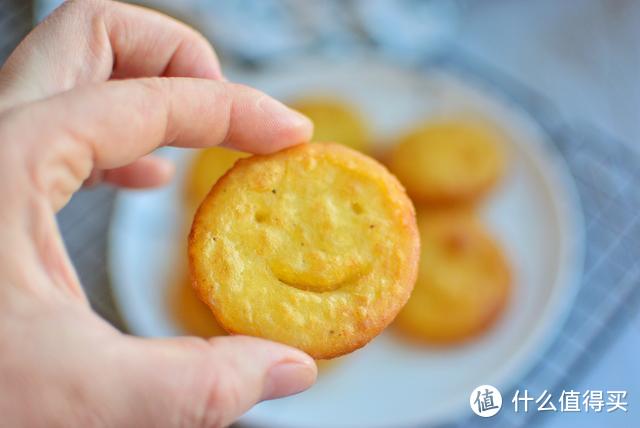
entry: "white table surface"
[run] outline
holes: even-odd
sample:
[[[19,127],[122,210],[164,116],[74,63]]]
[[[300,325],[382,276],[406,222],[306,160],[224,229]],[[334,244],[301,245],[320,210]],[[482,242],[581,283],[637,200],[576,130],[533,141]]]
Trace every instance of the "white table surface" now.
[[[540,92],[554,102],[565,119],[578,124],[582,122],[592,123],[640,150],[640,18],[640,2],[632,0],[581,0],[569,1],[547,0],[527,1],[492,0],[467,3],[459,36],[459,42],[464,48]],[[640,314],[637,314],[602,354],[602,358],[589,368],[577,385],[566,386],[579,391],[590,389],[624,389],[628,391],[629,412],[592,416],[584,414],[554,414],[541,420],[546,427],[578,426],[585,427],[619,427],[640,426]]]

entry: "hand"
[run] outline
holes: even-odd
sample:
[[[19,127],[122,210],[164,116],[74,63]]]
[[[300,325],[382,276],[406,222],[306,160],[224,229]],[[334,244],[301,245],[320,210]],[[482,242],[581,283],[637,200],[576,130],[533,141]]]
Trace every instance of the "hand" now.
[[[250,337],[143,339],[121,334],[91,310],[66,253],[55,220],[55,213],[88,178],[101,179],[123,186],[145,187],[163,184],[171,177],[171,165],[148,154],[161,145],[200,147],[222,144],[253,152],[267,152],[310,139],[311,122],[258,91],[224,81],[214,52],[202,37],[189,28],[166,17],[140,8],[111,1],[68,1],[24,40],[0,71],[0,241],[0,415],[7,426],[222,426],[230,423],[258,401],[296,393],[312,385],[316,375],[316,366],[308,355],[286,346]]]

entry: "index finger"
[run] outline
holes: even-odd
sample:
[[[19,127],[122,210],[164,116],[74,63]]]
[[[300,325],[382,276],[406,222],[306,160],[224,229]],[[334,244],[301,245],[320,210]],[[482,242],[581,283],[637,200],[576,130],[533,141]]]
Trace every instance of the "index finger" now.
[[[28,155],[31,167],[30,176],[39,180],[35,187],[47,193],[54,207],[59,208],[89,175],[92,168],[109,169],[120,167],[130,163],[160,146],[170,144],[183,147],[203,147],[225,144],[247,152],[268,153],[294,144],[309,141],[314,127],[308,119],[261,92],[242,85],[200,79],[180,78],[152,78],[112,81],[80,88],[13,110],[6,114],[0,128],[0,140],[20,141],[19,149]]]
[[[223,79],[216,53],[206,39],[196,31],[184,24],[160,13],[137,6],[102,0],[69,0],[32,31],[11,55],[0,72],[0,110],[19,104],[45,98],[83,84],[105,81],[111,78],[150,77],[157,76]]]

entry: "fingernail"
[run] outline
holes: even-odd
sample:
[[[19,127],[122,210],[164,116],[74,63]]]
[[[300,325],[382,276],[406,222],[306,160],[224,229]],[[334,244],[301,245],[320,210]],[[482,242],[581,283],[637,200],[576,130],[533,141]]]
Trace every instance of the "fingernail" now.
[[[300,127],[305,126],[312,126],[312,123],[309,118],[298,112],[288,107],[282,103],[268,96],[263,96],[258,102],[258,107],[266,113],[278,118],[279,122],[287,122],[289,126]]]
[[[267,373],[263,389],[262,400],[268,400],[287,396],[298,393],[310,387],[315,380],[317,374],[317,370],[314,363],[311,361],[307,363],[286,361],[279,363],[272,367]]]

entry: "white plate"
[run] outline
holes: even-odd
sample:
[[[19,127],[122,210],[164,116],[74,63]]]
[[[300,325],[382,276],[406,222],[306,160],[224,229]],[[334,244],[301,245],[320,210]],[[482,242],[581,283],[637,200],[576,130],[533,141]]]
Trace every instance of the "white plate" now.
[[[572,182],[563,164],[536,123],[521,109],[442,72],[419,73],[372,60],[355,59],[351,62],[330,65],[317,59],[287,63],[256,76],[239,76],[241,80],[286,100],[309,94],[336,94],[359,107],[369,119],[378,141],[384,141],[425,118],[460,113],[479,113],[500,125],[510,138],[508,175],[483,207],[481,213],[510,256],[515,276],[515,290],[506,313],[488,334],[464,346],[438,350],[408,346],[387,331],[363,349],[348,356],[325,372],[313,388],[297,396],[260,404],[241,419],[250,426],[279,427],[393,427],[440,422],[471,414],[468,403],[469,393],[480,384],[492,384],[504,391],[511,387],[539,357],[556,334],[573,300],[582,268],[583,244],[582,216]],[[168,336],[182,333],[172,322],[167,310],[166,292],[184,255],[185,230],[182,226],[181,181],[190,152],[171,149],[166,153],[178,162],[178,180],[168,187],[157,191],[119,193],[111,226],[109,256],[112,285],[116,301],[132,333],[144,336]]]

